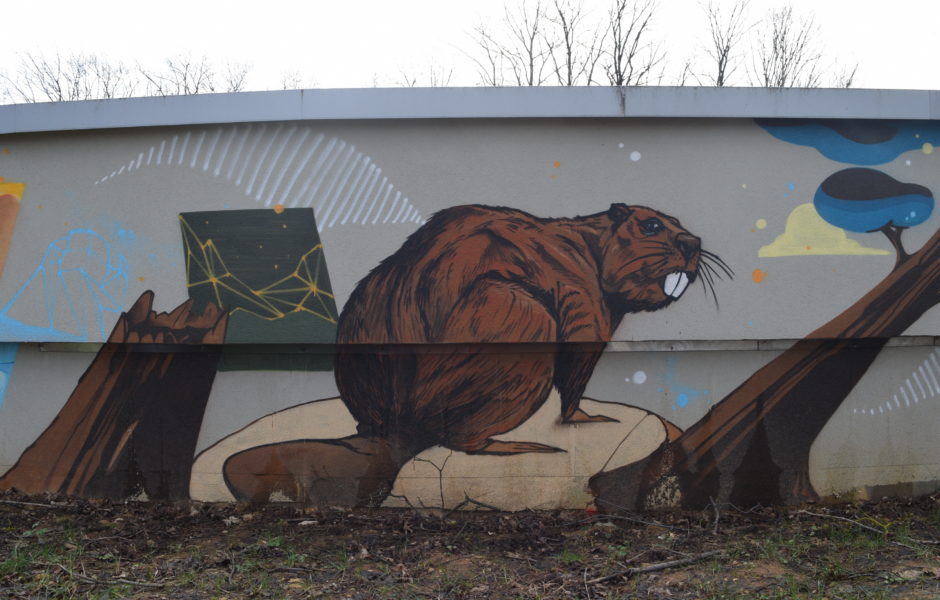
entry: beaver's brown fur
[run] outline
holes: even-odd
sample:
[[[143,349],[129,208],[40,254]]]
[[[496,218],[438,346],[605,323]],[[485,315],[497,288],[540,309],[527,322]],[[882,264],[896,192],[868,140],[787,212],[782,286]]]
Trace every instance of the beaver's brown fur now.
[[[555,450],[538,444],[494,441],[492,436],[512,430],[533,414],[544,402],[554,384],[560,391],[565,422],[602,421],[578,410],[578,402],[603,348],[626,313],[660,309],[674,300],[663,289],[669,273],[685,273],[690,282],[698,271],[700,240],[682,228],[676,219],[651,209],[616,204],[603,213],[568,219],[544,219],[510,208],[470,205],[442,210],[361,281],[344,306],[338,325],[339,344],[370,344],[368,352],[341,352],[336,362],[336,381],[342,398],[358,422],[361,435],[394,438],[417,451],[436,444],[471,453],[508,453]],[[394,344],[395,348],[375,349],[374,344]],[[409,345],[434,345],[417,349]]]
[[[677,298],[698,273],[701,243],[672,217],[645,207],[614,204],[606,212],[575,218],[545,219],[511,208],[470,205],[441,210],[356,286],[339,318],[335,377],[342,399],[358,423],[358,435],[338,440],[306,440],[256,448],[232,456],[226,464],[226,480],[238,498],[260,500],[274,489],[309,500],[322,487],[330,497],[314,501],[381,503],[397,475],[398,467],[434,444],[474,454],[509,454],[559,451],[553,447],[529,441],[493,440],[524,422],[545,402],[553,386],[559,388],[564,423],[610,421],[608,417],[587,415],[577,406],[604,346],[627,313],[662,309]],[[346,465],[320,465],[314,455],[333,456],[341,452]],[[325,477],[325,473],[348,473],[348,484]]]

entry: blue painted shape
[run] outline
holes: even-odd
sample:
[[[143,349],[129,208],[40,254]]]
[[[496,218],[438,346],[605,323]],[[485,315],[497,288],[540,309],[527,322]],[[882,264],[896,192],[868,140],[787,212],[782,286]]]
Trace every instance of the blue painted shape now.
[[[862,201],[839,199],[826,194],[820,186],[814,197],[814,206],[821,217],[830,224],[855,232],[868,232],[876,230],[890,223],[899,227],[911,227],[921,224],[930,217],[934,203],[933,198],[915,194],[910,194],[889,198]]]
[[[777,139],[795,144],[814,148],[826,157],[839,162],[861,165],[875,165],[890,162],[905,152],[921,148],[924,143],[940,144],[940,122],[881,121],[880,123],[896,128],[896,133],[889,139],[873,143],[861,143],[844,136],[832,128],[817,122],[813,122],[796,125],[777,125],[760,122],[758,124]]]
[[[127,261],[106,239],[91,229],[73,229],[65,236],[54,241],[47,247],[40,264],[0,310],[0,339],[8,341],[90,341],[94,336],[102,340],[107,339],[108,329],[116,316],[124,310],[129,279]],[[24,323],[9,315],[18,302],[27,302],[23,297],[28,291],[33,302],[41,298],[44,315],[43,322],[35,324]]]
[[[0,407],[2,407],[6,391],[8,387],[12,372],[19,344],[17,343],[0,343]]]
[[[710,395],[710,389],[701,389],[683,385],[676,380],[676,362],[675,358],[669,358],[666,362],[666,371],[663,377],[664,386],[657,389],[660,392],[676,393],[676,404],[672,406],[672,410],[677,410],[686,407],[694,400],[705,397]]]

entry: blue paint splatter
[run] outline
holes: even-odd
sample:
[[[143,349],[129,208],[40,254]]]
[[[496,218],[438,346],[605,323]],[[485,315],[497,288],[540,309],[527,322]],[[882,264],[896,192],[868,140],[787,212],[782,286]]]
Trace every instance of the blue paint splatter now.
[[[663,377],[664,386],[656,389],[661,393],[675,394],[676,404],[671,407],[673,411],[686,407],[693,401],[700,398],[704,399],[711,394],[709,389],[700,389],[684,385],[676,381],[676,359],[671,357],[666,360],[666,371]]]
[[[788,185],[788,189],[792,191],[795,190],[795,186],[796,187],[794,183],[789,183]]]
[[[116,251],[110,243],[97,233],[89,229],[76,229],[49,244],[40,263],[31,275],[0,310],[0,339],[12,341],[86,341],[98,336],[102,340],[107,338],[108,330],[114,320],[124,309],[128,284],[128,267],[124,255]],[[9,314],[16,310],[20,302],[32,304],[21,309],[28,313],[37,308],[45,314],[41,323],[34,324],[24,323]]]
[[[10,380],[19,344],[17,343],[0,343],[0,407],[2,407],[6,391],[9,385]]]

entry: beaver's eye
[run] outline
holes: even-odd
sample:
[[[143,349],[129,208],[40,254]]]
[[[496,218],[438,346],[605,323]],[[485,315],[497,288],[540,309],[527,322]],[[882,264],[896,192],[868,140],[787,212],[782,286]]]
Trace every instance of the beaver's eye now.
[[[665,228],[663,224],[658,218],[650,218],[639,222],[638,224],[641,233],[648,236],[656,235]]]

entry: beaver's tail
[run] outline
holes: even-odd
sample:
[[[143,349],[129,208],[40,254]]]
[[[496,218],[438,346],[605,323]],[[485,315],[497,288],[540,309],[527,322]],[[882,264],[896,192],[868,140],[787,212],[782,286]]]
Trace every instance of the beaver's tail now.
[[[227,459],[223,468],[224,480],[236,500],[257,503],[281,500],[299,502],[309,506],[379,506],[388,495],[400,469],[414,454],[383,438],[356,436],[330,440],[297,440],[259,446],[234,454]]]

